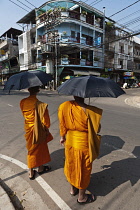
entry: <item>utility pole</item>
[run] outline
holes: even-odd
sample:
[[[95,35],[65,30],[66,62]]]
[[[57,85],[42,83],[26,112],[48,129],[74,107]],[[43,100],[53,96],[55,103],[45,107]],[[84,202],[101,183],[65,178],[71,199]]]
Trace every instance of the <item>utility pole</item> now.
[[[58,71],[57,73],[58,69],[57,62],[58,62],[57,55],[58,55],[57,50],[57,34],[56,36],[55,31],[54,33],[55,47],[55,89],[57,89],[58,81]]]
[[[103,7],[103,15],[104,13],[103,22],[103,43],[105,43],[105,7]],[[103,54],[102,52],[103,57],[102,55],[102,61],[103,65],[102,66],[104,70],[105,64],[104,66],[105,58],[104,60],[105,49],[105,45],[102,46],[102,50]]]

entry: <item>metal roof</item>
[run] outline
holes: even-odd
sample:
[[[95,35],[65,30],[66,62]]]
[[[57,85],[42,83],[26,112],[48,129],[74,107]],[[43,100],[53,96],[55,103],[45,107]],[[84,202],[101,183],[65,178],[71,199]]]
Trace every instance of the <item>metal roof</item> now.
[[[18,29],[12,28],[10,28],[10,29],[3,33],[0,37],[4,37],[8,36],[6,37],[11,38],[11,33],[12,35],[12,37],[15,39],[17,39],[17,35],[23,34],[22,33],[22,31]]]

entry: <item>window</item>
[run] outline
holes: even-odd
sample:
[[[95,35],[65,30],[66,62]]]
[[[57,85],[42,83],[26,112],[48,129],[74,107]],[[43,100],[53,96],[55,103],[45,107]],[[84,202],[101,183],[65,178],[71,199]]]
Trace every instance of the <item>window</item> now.
[[[75,31],[71,31],[71,38],[75,38]]]

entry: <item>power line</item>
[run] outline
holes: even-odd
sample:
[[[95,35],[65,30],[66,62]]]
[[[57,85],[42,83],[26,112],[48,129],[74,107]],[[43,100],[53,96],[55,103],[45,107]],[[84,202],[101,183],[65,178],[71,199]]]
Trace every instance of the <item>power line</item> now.
[[[20,6],[11,0],[8,0],[14,4],[27,12],[29,12],[29,11]]]
[[[125,17],[118,20],[116,21],[121,21],[136,14],[139,12],[140,12],[140,10],[137,10],[137,11],[126,16]]]
[[[36,8],[36,6],[35,6],[29,2],[30,1],[24,0],[31,5]]]
[[[140,1],[140,0],[137,0],[137,1],[130,5],[117,12],[110,16],[111,17],[119,13],[132,6]]]
[[[23,3],[19,0],[16,0],[19,2],[23,5],[27,7],[28,9],[32,10],[32,9]]]
[[[95,1],[89,5],[93,5],[92,6],[97,4],[98,3],[102,1],[103,0],[97,0]]]
[[[140,16],[138,16],[138,17],[131,20],[123,24],[125,26],[131,25],[136,23],[140,21]]]

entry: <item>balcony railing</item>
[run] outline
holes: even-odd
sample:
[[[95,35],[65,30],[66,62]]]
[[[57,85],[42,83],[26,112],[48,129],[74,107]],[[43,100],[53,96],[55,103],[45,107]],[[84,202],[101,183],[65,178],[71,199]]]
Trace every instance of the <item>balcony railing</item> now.
[[[99,63],[98,62],[94,62],[94,63],[93,65],[93,61],[89,61],[88,59],[72,58],[61,58],[61,65],[74,65],[89,66],[94,66],[99,67]]]
[[[65,10],[67,11],[53,11],[44,13],[39,16],[38,16],[37,20],[37,24],[39,24],[43,22],[50,22],[48,23],[54,22],[59,18],[69,18],[67,17],[72,18],[78,20],[80,20],[84,22],[95,26],[101,28],[103,28],[102,19],[101,17],[99,22],[99,18],[95,18],[95,21],[94,18],[94,14],[89,13],[86,15],[84,15],[79,12],[70,10]]]

